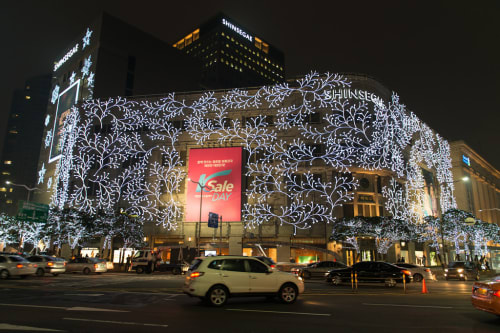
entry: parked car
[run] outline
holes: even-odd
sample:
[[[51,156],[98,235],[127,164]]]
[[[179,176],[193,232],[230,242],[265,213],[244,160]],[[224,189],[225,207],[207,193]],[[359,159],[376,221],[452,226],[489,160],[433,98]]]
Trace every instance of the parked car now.
[[[183,292],[191,296],[199,297],[214,306],[220,306],[224,305],[229,297],[242,296],[262,296],[273,297],[277,296],[283,302],[289,304],[295,302],[299,294],[304,291],[304,284],[301,278],[289,273],[274,270],[261,261],[253,257],[235,256],[213,256],[209,257],[200,257],[194,260],[189,271],[191,272],[186,278],[183,287]]]
[[[491,313],[500,316],[500,276],[496,276],[496,277],[488,281],[482,282],[474,282],[472,289],[471,301],[473,306],[477,309]]]
[[[465,281],[471,279],[479,280],[480,276],[479,275],[479,270],[477,266],[474,262],[466,261],[455,261],[449,263],[447,268],[444,269],[444,275],[446,280],[453,279],[457,279]]]
[[[274,269],[276,268],[276,262],[274,262],[274,260],[268,257],[262,256],[255,256],[253,257],[263,262],[269,266]]]
[[[305,279],[316,278],[324,278],[325,274],[326,273],[333,269],[344,268],[348,267],[344,263],[335,261],[322,261],[309,264],[305,267],[300,268],[292,269],[292,273],[296,274],[300,276]]]
[[[114,268],[114,264],[113,262],[103,258],[96,258],[98,257],[94,258],[99,262],[102,262],[106,264],[107,271],[108,270],[113,270]]]
[[[399,267],[408,269],[411,273],[413,278],[413,281],[417,282],[421,282],[424,278],[427,280],[435,280],[435,276],[432,272],[430,268],[425,267],[407,263],[396,263],[392,265],[395,265]]]
[[[66,268],[66,272],[81,272],[86,275],[92,273],[90,272],[94,272],[100,274],[107,271],[106,264],[105,262],[100,262],[99,259],[93,258],[76,258],[71,260],[67,263]]]
[[[61,258],[54,257],[46,255],[35,255],[27,258],[30,262],[35,263],[38,265],[36,272],[36,275],[42,277],[45,273],[49,273],[57,277],[60,273],[64,273],[66,270],[66,263],[65,259]]]
[[[0,254],[0,279],[6,279],[12,276],[18,276],[21,278],[26,278],[27,276],[35,274],[37,268],[37,264],[29,262],[28,260],[20,256],[16,255],[4,254]]]
[[[392,264],[384,262],[370,261],[366,261],[364,262],[359,262],[350,267],[332,270],[326,274],[326,281],[334,285],[338,285],[344,282],[351,282],[351,273],[357,273],[357,280],[360,282],[371,282],[384,283],[389,287],[394,287],[398,283],[403,283],[403,275],[407,284],[413,279],[410,271]]]

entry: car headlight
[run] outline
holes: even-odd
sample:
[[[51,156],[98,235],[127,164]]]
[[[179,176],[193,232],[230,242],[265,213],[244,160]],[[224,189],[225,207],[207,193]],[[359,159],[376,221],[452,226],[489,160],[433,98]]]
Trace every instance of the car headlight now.
[[[444,269],[445,272],[449,272],[448,271],[447,267],[446,269]]]
[[[297,276],[297,279],[301,281],[303,280],[303,278],[299,276]]]
[[[460,273],[464,272],[463,271],[463,269],[458,269],[457,271]]]

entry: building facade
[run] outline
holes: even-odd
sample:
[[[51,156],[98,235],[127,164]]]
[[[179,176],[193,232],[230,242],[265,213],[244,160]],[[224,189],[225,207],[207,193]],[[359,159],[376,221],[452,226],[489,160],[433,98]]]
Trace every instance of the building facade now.
[[[218,14],[173,44],[175,48],[196,59],[203,62],[203,75],[202,82],[204,87],[208,89],[227,89],[239,87],[250,87],[281,82],[285,80],[285,62],[283,52],[241,26],[224,14]]]
[[[49,104],[44,112],[45,119],[38,170],[37,186],[41,185],[43,179],[51,179],[56,171],[57,161],[60,157],[60,142],[64,121],[74,105],[84,100],[94,98],[108,98],[114,96],[149,95],[174,90],[197,90],[201,88],[200,81],[201,63],[186,56],[166,43],[146,33],[103,12],[54,62]],[[44,184],[42,191],[51,190],[52,182]]]
[[[311,73],[301,79],[281,85],[242,90],[183,93],[127,99],[123,97],[83,101],[69,114],[62,131],[61,157],[57,162],[57,172],[39,179],[52,191],[37,198],[60,208],[71,207],[90,213],[108,210],[125,212],[141,218],[150,247],[167,250],[176,247],[195,248],[201,253],[254,254],[259,247],[279,263],[293,258],[296,262],[332,258],[348,262],[381,258],[392,261],[404,255],[412,262],[417,262],[417,256],[433,259],[432,249],[422,243],[400,242],[399,235],[367,237],[358,234],[356,247],[331,237],[336,223],[343,218],[392,216],[406,223],[421,224],[424,216],[440,213],[456,206],[453,194],[449,144],[407,109],[380,83],[366,76]],[[220,219],[217,230],[208,226],[208,214],[217,213]],[[429,183],[439,189],[439,196],[431,191]],[[382,244],[387,248],[381,252]]]
[[[452,170],[453,176],[456,181],[455,186],[455,192],[458,208],[462,210],[470,212],[479,219],[485,222],[492,223],[500,225],[500,172],[463,141],[451,141]],[[500,268],[500,245],[489,243],[489,250],[488,259],[494,269]]]
[[[43,129],[43,122],[46,110],[52,77],[48,74],[32,78],[26,81],[24,88],[14,92],[12,103],[7,125],[7,130],[1,157],[0,174],[0,212],[13,216],[17,214],[20,200],[29,200],[31,192],[36,190],[36,181],[37,163],[40,151],[39,144]]]

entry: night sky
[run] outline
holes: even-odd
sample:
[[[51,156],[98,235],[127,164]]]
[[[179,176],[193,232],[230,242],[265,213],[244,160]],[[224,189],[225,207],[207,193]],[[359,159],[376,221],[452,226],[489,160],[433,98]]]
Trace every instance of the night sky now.
[[[17,1],[0,1],[0,31],[2,72],[0,95],[0,144],[2,148],[6,122],[14,89],[22,89],[27,78],[51,72],[54,61],[71,46],[72,41],[85,31],[89,23],[103,10],[170,43],[177,41],[220,10],[254,34],[285,52],[287,78],[305,74],[311,71],[350,72],[368,74],[399,94],[403,103],[434,129],[448,140],[463,139],[496,168],[500,170],[500,103],[500,2],[494,0],[474,1],[262,1],[147,1]]]

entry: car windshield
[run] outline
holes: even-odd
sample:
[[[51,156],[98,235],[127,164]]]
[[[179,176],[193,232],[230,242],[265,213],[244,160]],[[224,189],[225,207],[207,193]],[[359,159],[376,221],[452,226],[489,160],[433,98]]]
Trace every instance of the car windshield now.
[[[10,256],[11,261],[16,262],[27,262],[29,261],[24,258],[19,256]]]
[[[138,251],[134,254],[134,256],[132,257],[136,258],[143,257],[146,251],[142,250]]]
[[[190,267],[189,268],[190,271],[196,270],[199,266],[203,260],[201,259],[194,259],[192,262]]]
[[[464,266],[464,262],[450,262],[448,266],[448,268],[463,268]]]

